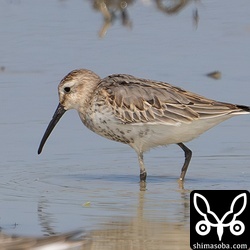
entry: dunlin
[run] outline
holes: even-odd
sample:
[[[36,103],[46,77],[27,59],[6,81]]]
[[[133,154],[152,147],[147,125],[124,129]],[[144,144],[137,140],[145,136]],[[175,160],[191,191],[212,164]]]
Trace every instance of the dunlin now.
[[[185,155],[185,160],[181,170],[180,180],[183,181],[193,152],[183,144],[195,138],[216,125],[236,115],[245,114],[250,114],[250,107],[215,101],[163,82],[144,79],[125,74],[115,74],[102,79],[92,71],[84,69],[79,69],[71,72],[63,78],[58,87],[59,97],[59,104],[46,130],[42,139],[37,153],[40,154],[47,139],[58,121],[67,110],[76,109],[83,123],[92,131],[104,137],[112,140],[130,145],[137,152],[140,168],[140,180],[145,181],[147,175],[143,159],[143,153],[151,148],[164,145],[172,144],[176,144],[181,147]]]

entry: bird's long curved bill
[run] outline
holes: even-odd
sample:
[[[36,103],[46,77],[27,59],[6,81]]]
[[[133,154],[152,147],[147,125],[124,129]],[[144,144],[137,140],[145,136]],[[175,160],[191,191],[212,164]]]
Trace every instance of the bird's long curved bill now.
[[[47,139],[51,133],[53,129],[56,125],[60,119],[66,111],[63,106],[59,103],[59,104],[52,118],[52,119],[49,124],[44,134],[39,146],[38,153],[39,154],[41,153],[44,145]]]

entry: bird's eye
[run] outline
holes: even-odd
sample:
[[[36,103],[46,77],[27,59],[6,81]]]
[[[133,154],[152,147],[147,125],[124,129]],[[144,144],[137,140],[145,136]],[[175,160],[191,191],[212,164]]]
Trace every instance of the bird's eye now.
[[[69,93],[71,89],[70,87],[65,87],[64,90],[66,93]]]

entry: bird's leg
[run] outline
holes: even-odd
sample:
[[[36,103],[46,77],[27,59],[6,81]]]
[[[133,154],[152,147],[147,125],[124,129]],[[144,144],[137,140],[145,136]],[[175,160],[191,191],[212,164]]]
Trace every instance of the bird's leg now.
[[[141,152],[138,153],[138,157],[140,168],[140,180],[141,182],[145,182],[146,180],[147,175],[143,160],[143,153]]]
[[[190,162],[192,155],[192,151],[182,143],[178,143],[178,147],[179,145],[183,150],[185,154],[185,161],[181,170],[180,181],[184,181],[185,176]]]

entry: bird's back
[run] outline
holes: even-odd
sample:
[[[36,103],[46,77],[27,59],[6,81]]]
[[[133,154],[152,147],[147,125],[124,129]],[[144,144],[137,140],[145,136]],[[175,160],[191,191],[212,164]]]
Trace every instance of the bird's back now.
[[[115,74],[107,77],[101,80],[97,88],[98,93],[97,98],[102,101],[114,111],[115,116],[123,123],[159,123],[171,125],[175,125],[178,123],[189,123],[198,119],[208,119],[218,117],[249,112],[249,107],[216,101],[171,85],[167,83],[137,78],[130,75],[120,74]]]

